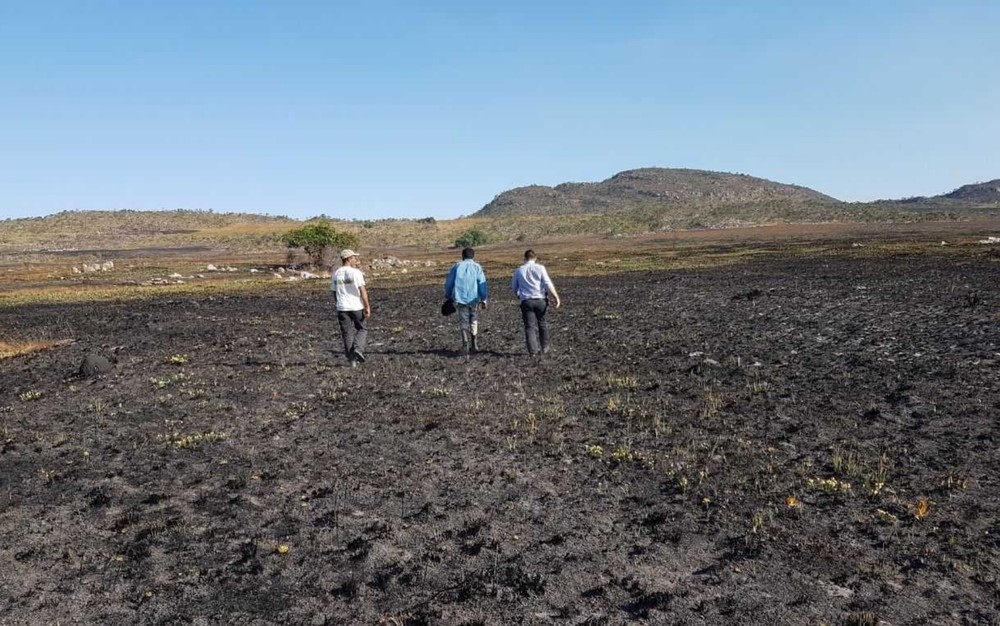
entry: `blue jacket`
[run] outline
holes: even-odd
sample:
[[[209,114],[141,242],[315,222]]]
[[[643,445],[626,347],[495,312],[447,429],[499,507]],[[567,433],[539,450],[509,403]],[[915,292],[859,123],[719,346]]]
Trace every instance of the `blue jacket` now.
[[[488,291],[486,279],[483,269],[478,263],[471,259],[466,259],[453,265],[447,277],[444,288],[445,297],[453,300],[456,304],[469,305],[486,301],[488,297]]]

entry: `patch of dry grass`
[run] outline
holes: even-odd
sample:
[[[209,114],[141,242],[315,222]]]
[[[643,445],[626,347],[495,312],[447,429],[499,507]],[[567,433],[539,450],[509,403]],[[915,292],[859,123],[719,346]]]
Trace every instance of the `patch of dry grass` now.
[[[0,340],[0,359],[4,359],[33,353],[67,344],[72,340],[30,340],[9,342],[11,341]]]
[[[165,296],[191,296],[226,293],[238,293],[295,287],[299,283],[279,282],[267,279],[249,279],[245,278],[229,280],[221,279],[196,283],[192,282],[160,285],[132,285],[110,284],[76,285],[54,284],[0,292],[0,308],[30,304],[50,304],[116,300],[117,301],[132,301]],[[322,287],[328,289],[327,280],[309,281]]]

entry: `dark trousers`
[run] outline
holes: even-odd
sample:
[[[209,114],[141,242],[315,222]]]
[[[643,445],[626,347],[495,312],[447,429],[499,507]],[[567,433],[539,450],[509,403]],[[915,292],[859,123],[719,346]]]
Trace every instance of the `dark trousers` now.
[[[549,339],[548,324],[545,316],[548,304],[547,300],[543,298],[522,300],[520,304],[528,353],[534,355],[548,351],[550,346]]]
[[[337,316],[344,345],[345,355],[350,359],[353,353],[359,353],[364,354],[368,332],[363,311],[359,310],[357,311],[337,311]]]

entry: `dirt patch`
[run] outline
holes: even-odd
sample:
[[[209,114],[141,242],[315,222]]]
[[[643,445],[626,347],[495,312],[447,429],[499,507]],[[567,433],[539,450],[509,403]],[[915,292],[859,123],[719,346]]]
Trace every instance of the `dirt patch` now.
[[[381,288],[375,283],[368,362],[353,371],[340,356],[329,296],[322,285],[250,295],[221,295],[93,305],[38,305],[0,310],[2,336],[47,334],[77,340],[60,348],[0,362],[0,623],[289,624],[612,624],[630,621],[687,624],[995,624],[1000,618],[1000,421],[1000,324],[996,291],[1000,262],[982,254],[965,260],[930,258],[769,260],[720,269],[557,280],[566,306],[552,315],[555,351],[539,362],[525,357],[516,305],[505,296],[506,277],[495,277],[493,306],[484,316],[483,352],[467,362],[454,353],[460,339],[452,320],[438,316],[439,287]],[[85,356],[106,356],[112,371],[89,379],[76,374]]]

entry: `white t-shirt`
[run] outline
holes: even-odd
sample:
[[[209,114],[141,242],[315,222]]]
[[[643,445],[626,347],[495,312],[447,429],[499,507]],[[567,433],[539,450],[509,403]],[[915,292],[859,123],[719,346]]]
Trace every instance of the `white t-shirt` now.
[[[338,311],[356,311],[365,309],[360,294],[360,289],[366,285],[363,273],[355,267],[344,265],[335,271],[332,278],[331,289],[336,293],[336,305]]]

